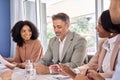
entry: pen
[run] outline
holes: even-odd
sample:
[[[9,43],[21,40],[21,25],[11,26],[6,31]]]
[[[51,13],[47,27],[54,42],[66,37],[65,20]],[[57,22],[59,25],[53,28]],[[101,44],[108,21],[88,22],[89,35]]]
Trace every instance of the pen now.
[[[97,71],[98,74],[100,72],[98,68]]]
[[[60,64],[62,63],[56,64],[57,68],[58,66],[58,71],[62,70],[60,66],[58,65]]]
[[[86,77],[89,69],[87,69],[85,73],[85,75]]]

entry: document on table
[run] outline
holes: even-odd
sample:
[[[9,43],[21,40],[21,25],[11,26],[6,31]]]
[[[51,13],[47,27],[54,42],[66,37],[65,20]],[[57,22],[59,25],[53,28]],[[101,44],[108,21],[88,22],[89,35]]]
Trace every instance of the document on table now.
[[[59,80],[73,80],[68,76],[60,75],[56,75],[52,77],[56,79]]]
[[[45,75],[37,75],[37,79],[35,80],[71,80],[73,79],[68,76],[60,75],[59,74],[57,75],[52,75],[49,74]]]
[[[105,78],[105,80],[112,80],[112,78]]]
[[[1,64],[5,65],[9,65],[14,67],[15,65],[7,61],[0,55],[0,60]]]

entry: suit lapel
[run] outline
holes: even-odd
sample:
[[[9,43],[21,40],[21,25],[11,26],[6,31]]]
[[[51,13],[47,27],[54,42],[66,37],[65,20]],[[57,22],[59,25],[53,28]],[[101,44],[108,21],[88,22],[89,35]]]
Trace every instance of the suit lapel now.
[[[111,70],[114,70],[115,67],[118,54],[120,42],[120,35],[119,35],[115,43],[115,45],[113,49],[110,62],[111,62],[110,65]]]
[[[100,71],[101,73],[102,71],[102,65],[104,58],[106,54],[106,51],[103,47],[102,49],[98,59],[98,68]]]
[[[115,45],[113,49],[110,61],[110,69],[113,70],[114,70],[116,63],[116,61],[119,49],[120,41],[120,35],[119,35],[115,43]],[[99,59],[98,62],[99,60],[98,64],[100,70],[101,69],[104,58],[106,54],[106,50],[103,48],[100,56],[99,55]]]
[[[65,42],[62,54],[61,60],[59,61],[62,61],[64,57],[66,52],[70,46],[71,42],[72,42],[73,36],[70,31],[69,31]]]
[[[53,50],[54,48],[53,57],[53,62],[56,63],[59,61],[59,40],[56,38],[54,45],[54,46]]]

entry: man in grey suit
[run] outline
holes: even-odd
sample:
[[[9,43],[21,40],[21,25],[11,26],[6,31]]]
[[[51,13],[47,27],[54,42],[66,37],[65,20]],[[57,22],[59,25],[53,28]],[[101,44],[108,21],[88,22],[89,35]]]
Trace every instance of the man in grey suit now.
[[[57,67],[56,64],[61,63],[65,64],[70,67],[73,68],[77,67],[78,66],[82,65],[86,55],[86,47],[87,43],[85,39],[86,38],[81,37],[81,36],[74,32],[71,32],[69,29],[70,23],[69,16],[67,14],[63,13],[59,13],[57,14],[52,16],[54,32],[55,32],[56,36],[50,39],[47,51],[44,56],[38,63],[38,65],[36,65],[36,69],[37,73],[42,74],[50,73],[50,70],[49,70],[51,67],[54,72],[57,71]]]

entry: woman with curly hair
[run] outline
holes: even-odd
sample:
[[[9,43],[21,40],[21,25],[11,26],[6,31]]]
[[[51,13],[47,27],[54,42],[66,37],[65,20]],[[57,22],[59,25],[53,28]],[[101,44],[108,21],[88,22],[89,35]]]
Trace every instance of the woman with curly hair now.
[[[26,65],[25,61],[28,60],[33,60],[31,61],[36,62],[42,57],[43,51],[43,49],[40,41],[37,39],[39,35],[38,31],[36,27],[32,22],[28,21],[18,21],[13,27],[11,31],[12,37],[14,42],[17,43],[16,48],[16,54],[14,58],[13,59],[7,58],[5,59],[8,61],[12,63],[15,63],[17,67],[24,68],[25,68],[25,63]],[[7,66],[9,66],[8,64]]]

